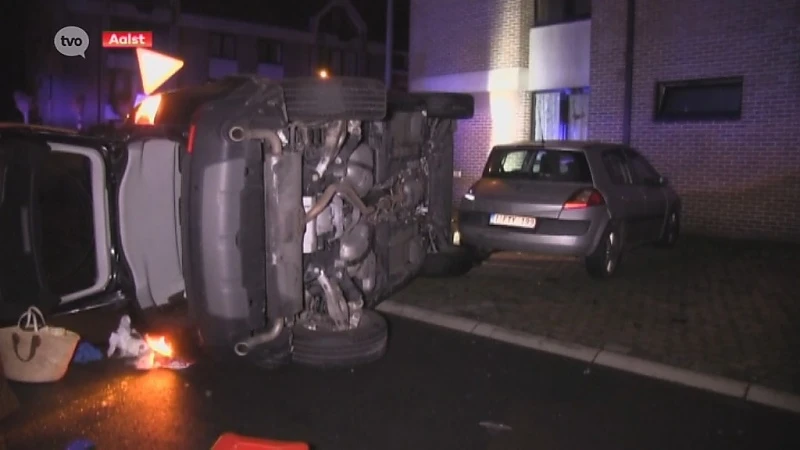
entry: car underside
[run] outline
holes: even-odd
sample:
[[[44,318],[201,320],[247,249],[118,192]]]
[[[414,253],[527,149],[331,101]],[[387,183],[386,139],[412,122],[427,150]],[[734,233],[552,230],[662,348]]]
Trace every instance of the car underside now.
[[[258,364],[271,365],[289,354],[311,365],[347,365],[376,358],[385,350],[385,323],[369,310],[420,272],[427,255],[450,245],[453,139],[456,119],[472,116],[472,97],[458,94],[404,94],[388,96],[381,83],[363,79],[273,81],[249,77],[230,95],[208,103],[197,112],[189,133],[187,153],[182,163],[183,189],[182,209],[183,267],[190,310],[206,347],[218,356],[233,354],[254,358]],[[361,327],[375,328],[377,334],[358,337]],[[349,345],[331,343],[347,337]]]

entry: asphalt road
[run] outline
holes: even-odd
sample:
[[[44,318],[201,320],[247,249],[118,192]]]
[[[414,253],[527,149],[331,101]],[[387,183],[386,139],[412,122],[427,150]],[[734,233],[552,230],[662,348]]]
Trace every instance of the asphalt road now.
[[[62,450],[73,439],[88,438],[95,442],[99,450],[154,449],[187,450],[208,449],[221,433],[231,431],[259,437],[306,441],[315,449],[369,450],[392,449],[526,449],[614,449],[704,449],[800,449],[800,417],[740,401],[601,368],[561,358],[392,317],[391,349],[383,361],[354,370],[320,372],[296,367],[266,373],[245,367],[217,367],[201,362],[182,372],[163,370],[139,373],[114,360],[73,367],[62,382],[44,386],[12,385],[24,408],[0,425],[8,449]],[[484,420],[507,425],[511,430],[493,431],[478,424]]]

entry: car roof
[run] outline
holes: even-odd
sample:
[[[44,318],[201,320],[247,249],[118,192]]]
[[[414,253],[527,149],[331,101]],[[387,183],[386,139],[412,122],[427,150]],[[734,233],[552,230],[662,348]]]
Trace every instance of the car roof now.
[[[628,148],[621,144],[599,141],[560,140],[549,140],[545,141],[539,140],[523,140],[515,142],[496,146],[496,148],[539,148],[570,151],[579,151],[583,152],[590,151],[600,151],[609,149]]]

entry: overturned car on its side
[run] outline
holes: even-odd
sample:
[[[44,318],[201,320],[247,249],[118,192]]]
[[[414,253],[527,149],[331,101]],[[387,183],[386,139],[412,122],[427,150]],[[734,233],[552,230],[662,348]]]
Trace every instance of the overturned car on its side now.
[[[0,304],[17,302],[0,310],[10,315],[28,304],[39,304],[54,312],[71,304],[92,305],[120,291],[140,309],[154,309],[184,297],[204,348],[218,358],[241,357],[268,368],[291,361],[318,367],[347,366],[376,360],[387,350],[387,324],[373,307],[420,273],[434,254],[461,257],[451,246],[453,136],[457,120],[473,116],[473,98],[463,93],[388,93],[380,81],[358,78],[305,78],[276,81],[254,76],[235,76],[201,86],[149,96],[134,110],[126,127],[107,136],[89,137],[16,126],[0,127],[0,163],[9,170],[26,171],[30,176],[5,177],[3,190],[12,199],[0,204],[0,226],[23,241],[6,242],[0,259],[6,268],[23,259],[32,293],[25,295],[10,276],[0,278]],[[62,149],[84,154],[93,197],[91,214],[93,276],[85,279],[94,288],[56,293],[37,254],[45,253],[41,230],[35,166]],[[8,185],[12,178],[28,188]],[[32,151],[45,156],[28,158]]]

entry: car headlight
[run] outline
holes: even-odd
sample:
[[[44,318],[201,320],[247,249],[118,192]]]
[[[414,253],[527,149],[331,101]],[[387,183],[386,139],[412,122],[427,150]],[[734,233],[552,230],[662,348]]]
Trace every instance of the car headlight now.
[[[470,201],[474,201],[476,199],[471,188],[464,196],[463,198],[466,200]]]

